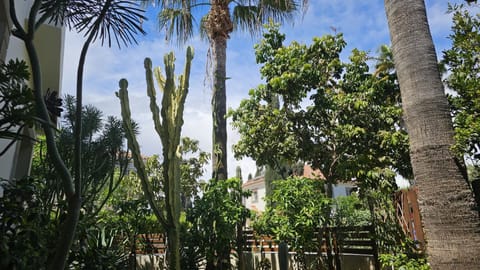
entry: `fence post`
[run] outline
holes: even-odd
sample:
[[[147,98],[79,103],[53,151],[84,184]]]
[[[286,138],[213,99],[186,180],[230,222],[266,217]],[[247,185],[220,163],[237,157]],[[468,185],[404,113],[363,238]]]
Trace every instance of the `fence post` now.
[[[379,256],[379,251],[376,238],[375,226],[373,223],[370,227],[370,233],[372,237],[373,246],[373,252],[374,264],[375,270],[379,270],[381,269],[380,265]]]
[[[476,177],[471,183],[471,184],[473,191],[475,200],[477,204],[477,209],[480,213],[480,177]]]
[[[338,227],[334,227],[332,233],[333,243],[333,247],[335,255],[335,269],[337,270],[341,270],[340,250],[339,247],[339,229]]]
[[[278,256],[279,266],[279,270],[288,270],[288,245],[284,242],[283,241],[279,243],[278,248]]]

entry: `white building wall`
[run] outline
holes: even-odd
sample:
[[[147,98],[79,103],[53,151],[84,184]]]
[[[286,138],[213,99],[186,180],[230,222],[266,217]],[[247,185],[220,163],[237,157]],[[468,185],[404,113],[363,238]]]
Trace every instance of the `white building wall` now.
[[[265,210],[265,199],[266,191],[265,187],[264,178],[262,177],[258,177],[254,179],[252,179],[243,184],[243,185],[242,189],[251,191],[252,195],[245,200],[245,205],[247,209],[253,210],[259,212],[264,212]]]
[[[38,30],[35,37],[35,46],[41,63],[42,75],[42,88],[45,93],[48,88],[61,92],[60,88],[61,84],[63,60],[63,48],[65,32],[65,28],[49,25],[43,25]],[[32,140],[22,140],[14,143],[4,155],[0,156],[0,178],[9,179],[16,179],[27,176],[30,169],[33,144]],[[5,55],[5,61],[12,59],[22,59],[29,63],[29,59],[23,41],[6,33],[1,39],[1,44],[8,44]],[[26,24],[32,0],[14,1],[17,16],[20,23]],[[12,27],[8,11],[9,9],[8,0],[0,0],[0,17],[7,18],[8,28]],[[0,152],[11,142],[10,140],[0,139]],[[33,129],[26,129],[23,134],[34,137],[35,133]],[[0,190],[0,197],[2,194],[2,190]]]

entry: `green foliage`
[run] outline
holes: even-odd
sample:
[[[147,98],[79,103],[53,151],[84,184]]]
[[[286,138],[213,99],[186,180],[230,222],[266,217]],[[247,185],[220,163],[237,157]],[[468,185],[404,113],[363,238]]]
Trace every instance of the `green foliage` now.
[[[262,77],[266,79],[266,84],[250,90],[248,99],[243,100],[238,108],[229,112],[233,125],[241,135],[240,141],[233,147],[237,157],[250,156],[260,165],[274,164],[279,160],[294,162],[301,160],[310,162],[314,168],[319,168],[328,182],[334,183],[341,180],[358,179],[374,168],[392,168],[409,179],[411,175],[408,152],[408,137],[401,124],[400,94],[395,75],[390,69],[379,69],[392,60],[386,56],[377,62],[378,71],[373,74],[369,73],[368,55],[364,52],[353,50],[349,63],[343,63],[339,58],[345,43],[341,34],[314,38],[311,45],[305,45],[294,42],[288,46],[282,46],[275,49],[282,38],[275,26],[269,26],[269,32],[256,48],[258,57],[263,65],[261,69]],[[269,104],[278,98],[280,104],[278,109],[272,108]]]
[[[333,220],[333,225],[338,227],[359,226],[371,225],[371,215],[367,205],[363,202],[362,202],[356,194],[353,194],[348,196],[342,196],[338,197],[333,200],[333,207],[334,211]]]
[[[128,238],[122,238],[122,228],[113,222],[109,224],[100,224],[80,231],[79,239],[80,245],[75,245],[69,258],[70,264],[70,269],[100,269],[104,270],[123,269],[127,269],[129,265],[129,258],[130,252],[128,244]]]
[[[183,209],[188,208],[191,204],[193,199],[197,194],[200,188],[198,180],[203,176],[204,172],[204,167],[208,163],[210,158],[210,154],[201,150],[199,147],[199,141],[187,137],[183,137],[181,141],[181,151],[183,159],[182,159],[180,167],[181,171],[181,196]]]
[[[259,263],[257,267],[256,266],[256,270],[268,270],[272,269],[271,263],[269,259],[265,258],[263,258]]]
[[[236,250],[236,244],[237,224],[244,222],[249,215],[249,212],[242,203],[242,199],[250,195],[241,189],[242,182],[236,178],[232,178],[225,180],[210,180],[202,189],[202,196],[195,200],[193,208],[187,212],[187,227],[189,233],[187,237],[194,240],[193,242],[185,241],[183,254],[190,257],[183,257],[184,263],[193,258],[202,258],[213,263],[217,267],[221,265],[229,267],[231,270],[230,260],[221,262],[221,259],[225,257],[223,253],[227,250],[229,252],[227,258],[229,258],[230,250]],[[195,256],[191,254],[195,250],[197,251]]]
[[[315,37],[309,45],[293,42],[287,46],[281,44],[285,37],[278,32],[278,26],[269,25],[263,40],[256,47],[257,60],[262,64],[261,75],[267,82],[250,91],[248,99],[243,100],[238,108],[229,112],[233,125],[242,137],[233,149],[237,157],[249,156],[256,160],[258,165],[275,164],[279,161],[285,161],[291,164],[298,161],[307,162],[320,171],[327,184],[327,195],[331,197],[331,185],[337,182],[354,180],[360,190],[360,198],[365,201],[371,215],[370,220],[376,228],[375,237],[382,249],[388,250],[395,247],[402,235],[396,222],[392,199],[393,193],[396,189],[395,174],[399,174],[408,179],[412,178],[407,133],[401,121],[402,115],[400,93],[391,52],[386,45],[382,47],[374,65],[375,71],[370,71],[372,57],[356,49],[352,51],[348,61],[342,61],[339,56],[346,44],[341,34]],[[286,216],[272,228],[279,226],[276,233],[292,236],[304,230],[288,223]],[[271,200],[278,208],[280,202]],[[331,216],[328,211],[322,218]],[[291,213],[301,213],[299,209]]]
[[[39,195],[44,186],[43,182],[33,178],[27,178],[23,179],[19,179],[14,182],[3,180],[0,183],[3,189],[3,197],[0,198],[0,269],[28,269],[34,266],[40,269],[44,269],[48,258],[51,254],[50,249],[57,234],[55,225],[50,220],[49,204]]]
[[[449,36],[452,41],[452,48],[444,51],[442,61],[448,73],[444,81],[447,87],[454,92],[448,95],[448,97],[451,107],[451,111],[454,117],[455,140],[456,142],[453,148],[457,155],[467,157],[472,164],[478,169],[480,165],[480,72],[479,58],[480,50],[478,45],[480,41],[480,17],[478,15],[472,15],[465,6],[460,5],[449,6],[449,10],[453,15],[453,19],[452,34]]]
[[[48,0],[50,1],[43,1],[40,10],[42,13],[42,18],[56,24],[65,25],[74,30],[85,35],[93,35],[92,43],[99,38],[102,45],[106,42],[109,48],[114,41],[118,47],[127,46],[133,43],[137,43],[136,34],[146,34],[142,27],[142,21],[147,19],[144,15],[144,10],[139,8],[139,4],[134,1],[104,1],[100,3],[96,0],[72,1],[63,1],[61,2]],[[101,20],[97,20],[98,16]]]
[[[368,207],[371,215],[371,221],[374,226],[375,230],[374,236],[380,252],[385,252],[404,251],[403,247],[399,245],[407,240],[400,225],[397,220],[396,211],[393,200],[393,195],[397,190],[398,188],[395,182],[395,172],[389,169],[375,168],[367,173],[364,179],[363,187],[360,191],[361,196]]]
[[[84,240],[74,242],[71,258],[69,263],[81,265],[88,264],[95,252],[93,251],[99,246],[91,246],[93,237],[92,231],[100,222],[99,215],[109,199],[119,186],[126,172],[125,169],[128,162],[127,156],[124,150],[124,135],[122,126],[120,121],[113,117],[108,117],[105,122],[102,118],[102,112],[93,106],[88,105],[83,108],[82,143],[83,152],[82,159],[83,165],[82,192],[83,202],[81,206],[82,210],[76,236]],[[49,225],[38,226],[37,228],[49,228],[44,230],[37,230],[38,237],[48,239],[50,245],[44,247],[45,258],[49,258],[54,251],[52,247],[53,240],[58,236],[55,232],[59,231],[61,222],[67,216],[67,203],[61,184],[61,179],[57,173],[46,148],[45,136],[39,136],[34,147],[31,175],[34,183],[39,183],[34,190],[33,197],[42,202],[42,209],[35,209],[44,216]],[[56,137],[56,142],[59,146],[59,151],[68,169],[73,171],[73,148],[75,120],[75,99],[68,95],[65,99],[65,114],[60,128]],[[97,255],[102,256],[106,259],[108,254],[116,253],[110,246],[104,255],[99,251]],[[28,213],[19,213],[23,218]],[[29,187],[18,187],[28,191]],[[100,263],[100,256],[95,261]],[[41,252],[39,247],[37,252]]]
[[[101,210],[108,199],[118,187],[126,174],[126,167],[129,161],[124,145],[125,134],[120,120],[110,115],[106,120],[102,120],[102,112],[97,108],[91,105],[86,105],[82,111],[82,129],[81,137],[83,153],[82,158],[83,169],[82,174],[82,197],[83,221],[94,218],[97,213]],[[45,190],[52,192],[53,199],[63,200],[60,185],[60,177],[55,172],[54,165],[47,153],[45,141],[41,136],[35,146],[31,176],[45,180],[48,185]],[[74,165],[73,154],[75,119],[75,98],[67,95],[64,100],[65,113],[56,140],[59,147],[59,151],[68,169],[73,170]]]
[[[255,230],[260,233],[274,235],[277,240],[289,243],[292,249],[296,251],[299,255],[297,258],[299,264],[304,266],[307,262],[305,256],[305,252],[310,251],[316,251],[318,247],[318,243],[312,241],[316,232],[327,223],[330,216],[330,206],[331,200],[326,197],[324,188],[325,182],[315,179],[295,177],[291,177],[281,181],[275,181],[275,185],[271,195],[266,197],[268,207],[265,212],[254,224]]]
[[[382,254],[378,257],[383,267],[388,268],[386,267],[391,267],[392,269],[407,270],[430,270],[430,267],[425,258],[420,258],[410,257],[403,253],[399,254]]]
[[[12,142],[16,140],[24,137],[22,132],[24,127],[32,127],[35,119],[35,112],[33,92],[29,87],[27,83],[29,76],[28,67],[25,61],[21,61],[17,60],[11,60],[7,63],[0,63],[0,138],[5,138],[12,139]],[[11,144],[4,149],[0,149],[0,157],[11,146]]]

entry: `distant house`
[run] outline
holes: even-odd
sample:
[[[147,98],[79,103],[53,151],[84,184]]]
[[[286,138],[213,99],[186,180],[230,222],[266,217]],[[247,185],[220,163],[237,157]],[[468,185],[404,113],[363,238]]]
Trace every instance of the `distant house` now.
[[[49,88],[60,93],[61,89],[65,28],[60,26],[44,24],[37,30],[34,43],[37,51],[42,71],[42,89],[45,91]],[[22,178],[28,175],[30,170],[33,147],[33,140],[26,139],[16,141],[8,151],[0,157],[0,178],[7,179],[17,179]],[[0,0],[0,62],[6,62],[12,59],[22,59],[29,63],[29,59],[24,45],[22,41],[10,34],[13,27],[9,13],[9,0]],[[30,8],[34,1],[32,0],[15,1],[16,14],[20,23],[26,24]],[[31,128],[27,128],[22,131],[23,135],[35,138],[35,130]],[[0,139],[0,151],[10,144],[12,140],[6,139]]]
[[[244,205],[245,205],[247,209],[253,210],[257,212],[265,212],[265,202],[264,198],[266,194],[265,180],[263,175],[249,180],[242,185],[242,189],[251,191],[251,196],[245,199]]]
[[[259,176],[254,178],[250,179],[242,185],[242,189],[251,191],[251,196],[244,200],[244,204],[246,208],[252,210],[256,212],[261,213],[265,211],[265,197],[266,193],[265,180],[264,176]],[[347,196],[356,191],[357,189],[355,183],[351,182],[344,183],[339,183],[334,185],[333,192],[333,197],[335,198],[341,196]],[[303,176],[309,178],[321,177],[321,172],[318,170],[313,170],[309,165],[305,165],[303,171]]]

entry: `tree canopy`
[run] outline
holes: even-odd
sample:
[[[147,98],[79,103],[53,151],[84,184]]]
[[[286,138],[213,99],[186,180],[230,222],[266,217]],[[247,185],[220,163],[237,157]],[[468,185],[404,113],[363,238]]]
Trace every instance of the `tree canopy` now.
[[[408,155],[408,136],[401,122],[402,110],[396,76],[392,69],[391,54],[387,47],[382,47],[380,56],[376,58],[369,57],[367,53],[354,49],[347,62],[342,61],[340,55],[346,44],[341,34],[316,37],[309,46],[295,42],[287,46],[282,45],[284,37],[275,25],[270,25],[263,39],[256,47],[257,62],[262,64],[261,73],[266,83],[250,90],[248,99],[243,100],[238,108],[229,112],[233,125],[241,135],[241,140],[233,147],[237,157],[250,156],[260,165],[278,166],[278,160],[294,163],[300,160],[309,163],[320,170],[327,181],[364,180],[376,178],[383,170],[392,170],[408,178],[412,177]],[[375,60],[376,71],[370,72],[370,60]],[[275,108],[271,104],[279,102],[279,107]]]

